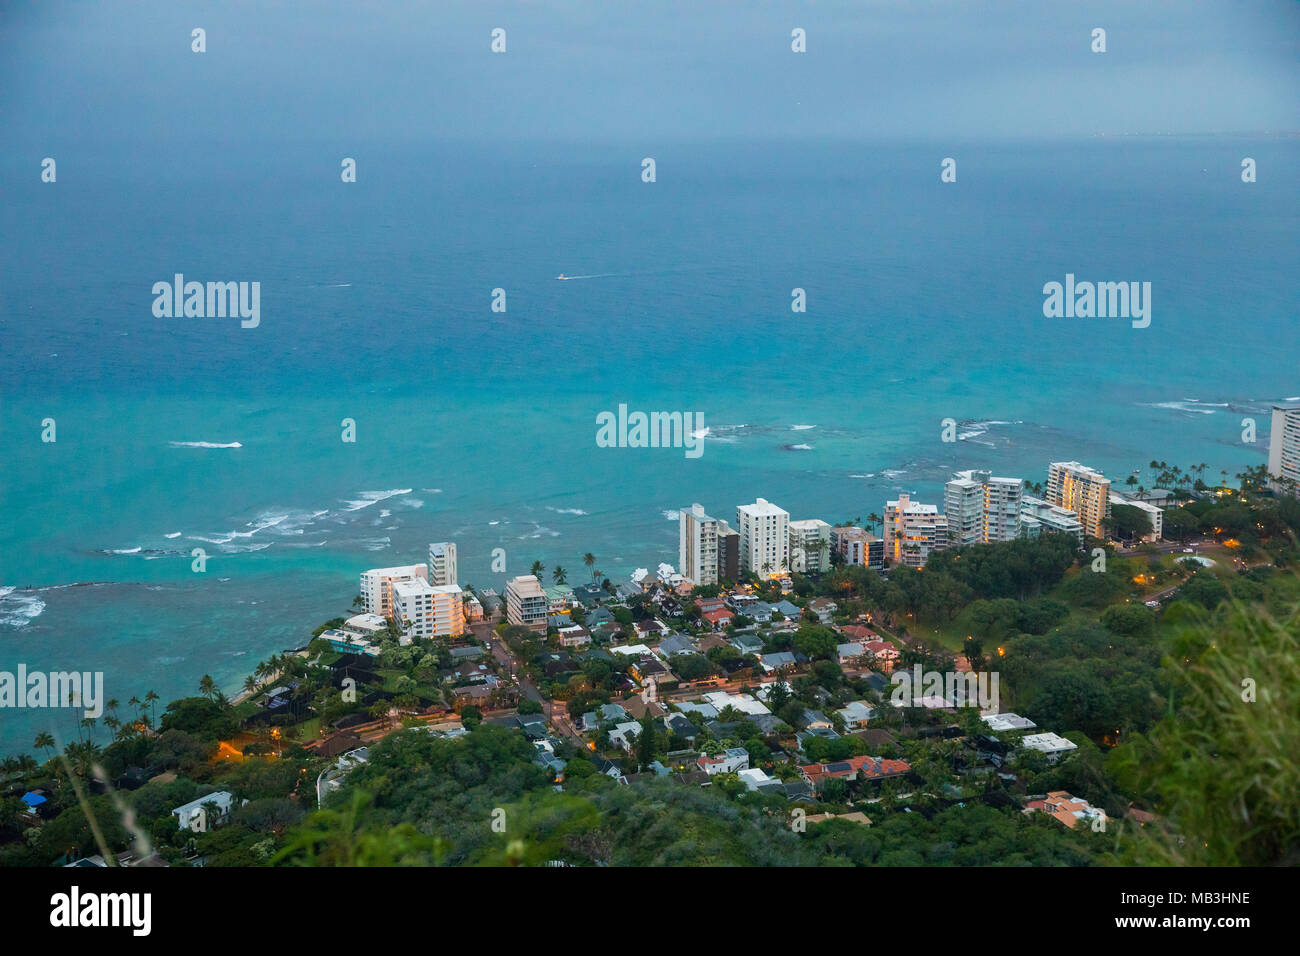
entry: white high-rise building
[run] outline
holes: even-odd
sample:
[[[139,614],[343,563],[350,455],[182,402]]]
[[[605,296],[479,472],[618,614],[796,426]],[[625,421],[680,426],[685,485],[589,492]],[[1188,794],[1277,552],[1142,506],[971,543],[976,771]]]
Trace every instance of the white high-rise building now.
[[[431,586],[426,580],[418,579],[392,582],[389,588],[391,596],[392,616],[408,638],[454,637],[463,633],[464,624],[462,591],[458,585]]]
[[[955,547],[972,544],[1010,541],[1018,537],[1023,489],[1023,479],[995,477],[988,471],[969,470],[959,472],[945,485],[945,512],[950,546]]]
[[[912,502],[909,495],[903,494],[898,500],[887,501],[884,518],[885,554],[893,563],[913,567],[923,567],[931,552],[946,549],[948,542],[947,520],[945,515],[939,514],[937,506]]]
[[[706,514],[702,505],[696,503],[689,508],[679,511],[679,566],[683,576],[697,586],[718,584],[718,520]]]
[[[987,471],[958,471],[944,488],[944,513],[948,518],[948,542],[953,548],[996,541],[1014,541],[1021,529],[1021,500],[1024,496],[1024,480],[998,477]]]
[[[1018,535],[1024,484],[1023,479],[989,476],[984,481],[985,542],[1002,542],[1014,540]]]
[[[737,531],[739,535],[741,570],[761,574],[774,573],[789,570],[789,512],[759,497],[754,504],[739,506],[737,510]]]
[[[984,491],[982,482],[975,480],[970,472],[960,472],[945,485],[944,509],[950,547],[960,547],[984,542]]]
[[[1106,532],[1103,523],[1109,514],[1110,482],[1100,471],[1076,462],[1054,462],[1049,465],[1047,498],[1050,503],[1073,512],[1077,515],[1085,535],[1096,538],[1105,538]]]
[[[428,566],[430,583],[435,586],[458,585],[457,552],[456,545],[451,542],[440,542],[429,545],[429,561]]]
[[[522,575],[511,579],[507,584],[505,594],[507,619],[510,624],[528,627],[541,633],[546,633],[549,605],[547,596],[537,577],[533,575]]]
[[[1273,405],[1271,422],[1268,465],[1271,486],[1276,490],[1295,493],[1300,484],[1300,403],[1288,403]]]
[[[424,564],[367,570],[360,575],[360,591],[365,611],[386,618],[392,617],[390,589],[392,584],[399,581],[428,580],[428,567]]]
[[[791,570],[812,574],[818,574],[831,570],[830,549],[831,527],[826,521],[818,519],[789,521],[789,558]]]

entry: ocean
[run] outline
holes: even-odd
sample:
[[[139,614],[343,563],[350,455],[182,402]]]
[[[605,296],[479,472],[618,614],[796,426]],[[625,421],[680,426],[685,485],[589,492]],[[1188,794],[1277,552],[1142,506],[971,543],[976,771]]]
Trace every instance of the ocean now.
[[[538,560],[583,581],[585,551],[609,577],[677,558],[676,510],[698,501],[719,518],[762,495],[800,518],[855,520],[904,490],[936,503],[951,470],[974,467],[1044,481],[1049,460],[1081,460],[1121,480],[1153,459],[1208,465],[1207,480],[1266,460],[1269,403],[1300,395],[1296,293],[1300,143],[1293,139],[1119,138],[1048,142],[937,144],[749,142],[657,146],[657,182],[641,182],[642,145],[389,143],[360,150],[300,144],[233,162],[209,145],[107,145],[60,167],[57,184],[42,184],[28,157],[2,156],[0,218],[0,669],[103,671],[107,698],[192,695],[206,673],[232,694],[258,660],[305,641],[318,623],[347,612],[363,569],[425,560],[429,541],[457,542],[461,583],[497,588]],[[1043,285],[1066,278],[1152,283],[1151,325],[1140,330],[1121,318],[1045,319]],[[155,318],[151,286],[179,272],[188,280],[260,282],[260,326],[244,329],[237,318]],[[709,430],[699,459],[676,448],[598,448],[595,416],[623,404],[634,410],[698,412]],[[40,729],[76,736],[69,710],[0,710],[0,753],[27,751]],[[357,157],[357,183],[340,182],[341,157]],[[940,183],[940,160],[957,158],[957,183]],[[960,442],[941,442],[943,419],[959,421]],[[1258,182],[1240,181],[1242,157],[1257,160]],[[1244,418],[1257,420],[1259,442],[1241,442]],[[492,549],[505,549],[506,573],[491,573]],[[791,312],[792,289],[805,289],[807,312]],[[191,570],[195,547],[209,556],[203,573]],[[493,289],[505,289],[506,311],[492,311]],[[44,420],[54,419],[57,441],[42,442]],[[356,442],[343,442],[344,419],[355,421]]]

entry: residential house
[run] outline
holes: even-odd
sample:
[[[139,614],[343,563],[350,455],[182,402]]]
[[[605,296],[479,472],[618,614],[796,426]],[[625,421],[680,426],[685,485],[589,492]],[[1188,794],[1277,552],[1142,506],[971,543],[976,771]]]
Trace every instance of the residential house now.
[[[760,791],[765,792],[772,790],[780,790],[784,793],[784,788],[779,780],[771,777],[760,768],[749,768],[739,772],[738,776],[750,792]]]
[[[619,722],[628,720],[628,713],[622,705],[614,703],[601,705],[599,709],[600,717],[600,721],[610,721]]]
[[[858,663],[865,654],[865,649],[863,644],[858,642],[849,642],[837,644],[837,653],[839,662],[841,665]]]
[[[794,669],[796,665],[796,659],[794,654],[790,652],[779,652],[760,655],[760,662],[765,673],[771,674],[780,673]]]
[[[878,780],[904,776],[912,771],[908,762],[863,755],[828,764],[812,764],[800,766],[800,773],[818,794],[827,779],[842,779],[847,782],[858,780]]]
[[[788,600],[783,599],[772,606],[775,612],[779,612],[784,617],[788,620],[798,620],[802,615],[802,609]]]
[[[996,732],[1005,732],[1035,729],[1037,725],[1031,720],[1013,713],[1000,713],[1002,714],[986,715],[982,716],[982,720],[989,725],[990,730]]]
[[[805,729],[814,731],[819,730],[833,729],[833,723],[825,714],[818,710],[810,709],[805,708],[803,712],[802,717],[805,725]]]
[[[837,711],[843,720],[844,726],[847,731],[853,731],[866,729],[869,721],[875,717],[876,710],[865,702],[861,700],[856,700],[849,703],[843,708]]]
[[[1091,805],[1085,800],[1074,797],[1066,791],[1054,791],[1048,793],[1045,798],[1028,802],[1022,812],[1027,814],[1035,812],[1045,812],[1068,828],[1073,829],[1081,822],[1094,829],[1104,830],[1107,817],[1105,811]]]
[[[690,654],[698,653],[694,643],[687,636],[680,634],[671,634],[660,642],[657,649],[658,654],[665,659],[675,655]]]
[[[625,721],[618,724],[608,732],[610,741],[620,747],[625,751],[630,753],[635,743],[635,739],[642,731],[641,723],[634,721]]]
[[[217,791],[197,798],[172,810],[172,815],[177,818],[178,829],[188,829],[194,832],[204,832],[227,821],[233,805],[234,796],[226,791]],[[209,805],[215,806],[215,816],[213,810]]]
[[[886,641],[880,640],[869,641],[864,646],[864,651],[873,663],[883,666],[887,672],[891,670],[900,657],[900,653],[894,645]]]
[[[591,633],[584,626],[571,624],[567,626],[559,628],[558,635],[558,640],[561,647],[570,648],[579,648],[585,646],[591,642]]]
[[[808,607],[817,617],[821,623],[829,623],[834,613],[837,609],[837,604],[831,599],[827,597],[817,597],[808,602]]]
[[[1024,736],[1020,741],[1021,748],[1036,750],[1047,755],[1049,762],[1054,763],[1059,759],[1062,754],[1077,750],[1077,745],[1065,738],[1061,737],[1054,733],[1049,732]]]
[[[664,717],[663,722],[666,729],[671,731],[679,738],[693,745],[700,732],[697,726],[681,713],[674,713]]]
[[[750,758],[748,752],[743,748],[729,748],[720,755],[713,757],[703,754],[696,760],[700,769],[711,776],[722,773],[737,773],[748,768]]]

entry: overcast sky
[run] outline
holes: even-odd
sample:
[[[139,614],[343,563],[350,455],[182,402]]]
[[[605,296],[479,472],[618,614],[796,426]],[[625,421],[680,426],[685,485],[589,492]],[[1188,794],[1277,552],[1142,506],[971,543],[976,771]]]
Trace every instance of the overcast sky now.
[[[815,2],[591,0],[504,3],[397,0],[271,2],[27,2],[0,0],[0,148],[43,149],[70,143],[180,137],[195,129],[230,140],[517,139],[636,141],[754,138],[1008,138],[1130,133],[1273,132],[1300,128],[1300,4],[1292,0],[983,0],[819,0]],[[790,32],[797,26],[807,30],[807,53],[791,53]],[[207,29],[207,53],[190,52],[191,28]],[[507,30],[507,53],[488,51],[493,27]],[[1090,52],[1092,28],[1106,29],[1108,53]]]

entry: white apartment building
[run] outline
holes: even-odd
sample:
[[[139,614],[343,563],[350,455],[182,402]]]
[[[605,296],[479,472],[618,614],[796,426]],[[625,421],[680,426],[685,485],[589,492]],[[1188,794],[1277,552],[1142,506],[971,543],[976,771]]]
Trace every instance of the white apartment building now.
[[[360,591],[365,611],[386,619],[392,617],[392,611],[390,593],[392,584],[399,581],[428,580],[428,568],[424,563],[416,565],[374,569],[363,572],[360,577]]]
[[[988,471],[969,470],[958,472],[945,486],[945,514],[948,524],[949,543],[951,547],[980,543],[1000,542],[1013,540],[1018,537],[1023,489],[1023,479],[995,477]]]
[[[506,616],[509,624],[528,627],[540,633],[546,633],[549,603],[546,593],[535,575],[522,575],[511,579],[506,586]]]
[[[718,520],[706,514],[702,505],[697,503],[679,512],[679,566],[683,576],[697,586],[718,584]]]
[[[791,570],[818,575],[831,569],[830,548],[831,526],[825,521],[818,519],[789,521],[789,540],[788,551]]]
[[[1271,486],[1276,490],[1290,490],[1293,494],[1300,483],[1300,403],[1274,404],[1272,411],[1268,465]]]
[[[1082,525],[1074,512],[1054,505],[1042,499],[1027,495],[1022,497],[1019,537],[1035,538],[1044,533],[1057,532],[1071,534],[1082,544],[1084,532]]]
[[[946,549],[948,542],[947,520],[945,515],[939,514],[937,506],[912,502],[909,495],[903,494],[896,500],[887,501],[884,519],[885,545],[885,554],[893,563],[913,567],[923,567],[931,552]]]
[[[457,552],[456,545],[451,542],[430,543],[428,569],[430,583],[436,586],[458,585]]]
[[[789,513],[763,498],[758,498],[754,504],[739,506],[737,510],[737,531],[739,535],[740,563],[742,571],[751,571],[760,575],[789,570]]]
[[[1103,524],[1109,513],[1110,481],[1101,472],[1077,462],[1054,462],[1049,465],[1047,500],[1054,505],[1072,511],[1077,515],[1086,535],[1096,538],[1104,538],[1106,534]]]
[[[883,566],[884,556],[884,544],[882,539],[863,528],[852,526],[844,526],[831,528],[831,547],[839,553],[847,564],[879,568]]]
[[[392,616],[404,633],[403,643],[410,643],[410,639],[459,636],[464,631],[463,597],[458,585],[431,585],[421,578],[409,581],[397,581],[390,584]]]
[[[1125,505],[1137,508],[1146,514],[1151,525],[1152,531],[1142,537],[1141,541],[1152,542],[1160,540],[1162,536],[1163,526],[1163,511],[1158,507],[1147,502],[1128,497],[1128,496],[1112,492],[1109,497],[1109,505]]]
[[[970,472],[959,473],[945,485],[944,509],[950,546],[955,548],[984,542],[984,499],[982,483],[973,479]]]

